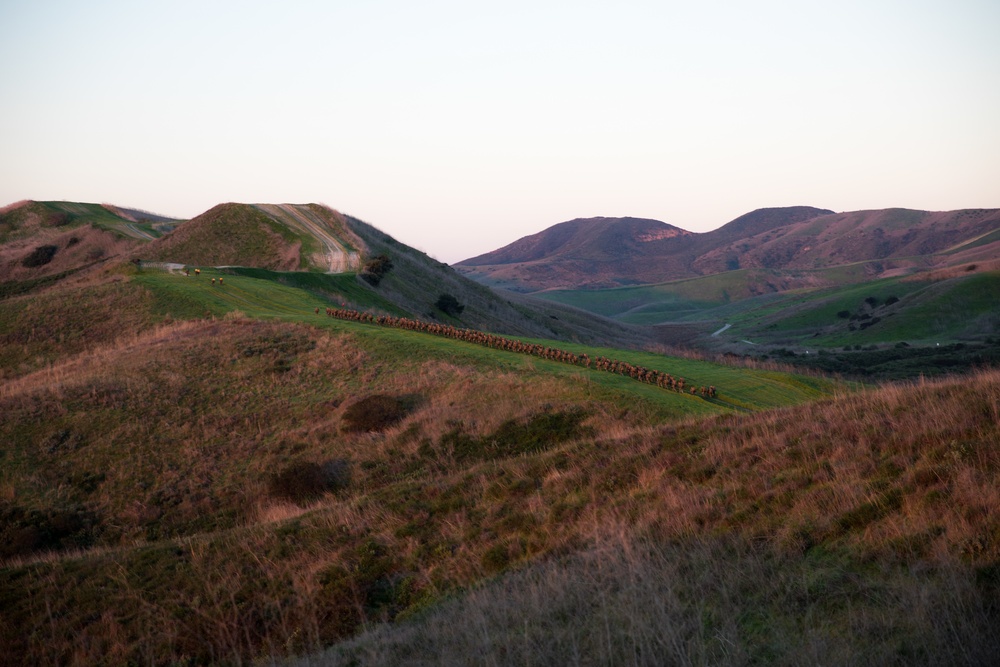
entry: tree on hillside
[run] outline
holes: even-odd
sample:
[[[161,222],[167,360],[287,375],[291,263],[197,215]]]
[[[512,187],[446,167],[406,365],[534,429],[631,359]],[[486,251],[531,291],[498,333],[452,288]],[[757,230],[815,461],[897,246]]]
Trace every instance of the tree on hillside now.
[[[456,297],[450,294],[442,293],[439,297],[435,304],[437,308],[449,315],[456,316],[460,315],[464,309],[464,305],[460,304]]]
[[[391,260],[386,254],[381,254],[370,259],[363,267],[360,275],[360,277],[373,286],[377,286],[385,275],[394,267]]]

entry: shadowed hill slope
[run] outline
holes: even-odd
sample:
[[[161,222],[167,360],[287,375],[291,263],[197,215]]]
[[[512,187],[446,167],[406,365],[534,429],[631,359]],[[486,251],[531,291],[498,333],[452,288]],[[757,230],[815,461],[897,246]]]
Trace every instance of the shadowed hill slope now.
[[[376,228],[355,218],[346,217],[351,229],[364,241],[370,256],[384,255],[390,258],[393,267],[378,284],[376,291],[414,316],[422,319],[439,320],[470,328],[509,334],[633,347],[649,342],[648,333],[641,328],[617,322],[570,306],[549,303],[515,294],[499,294],[487,287],[466,278],[449,266],[431,258],[422,252],[399,242]],[[442,312],[435,304],[443,294],[453,295],[463,307],[460,314]]]

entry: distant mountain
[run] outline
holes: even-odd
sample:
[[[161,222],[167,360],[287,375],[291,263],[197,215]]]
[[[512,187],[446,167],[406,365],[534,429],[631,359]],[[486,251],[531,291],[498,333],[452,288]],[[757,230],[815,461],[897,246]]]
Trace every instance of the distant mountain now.
[[[464,275],[485,284],[528,293],[550,289],[590,289],[656,283],[715,274],[739,269],[806,270],[877,260],[892,260],[872,267],[873,275],[998,255],[1000,244],[1000,209],[973,209],[948,212],[930,212],[899,209],[837,213],[824,209],[800,206],[758,209],[708,233],[691,233],[658,221],[627,218],[597,218],[561,223],[495,251],[455,264]],[[971,254],[955,254],[962,247]],[[954,257],[940,257],[945,251]]]
[[[767,208],[759,209],[743,215],[715,230],[699,235],[705,239],[710,239],[713,244],[717,244],[722,240],[737,240],[768,232],[776,228],[813,219],[820,216],[835,213],[830,210],[806,206],[795,206],[793,207]]]
[[[642,252],[647,244],[691,235],[691,233],[656,220],[632,218],[598,218],[577,219],[555,225],[540,233],[525,237],[501,249],[461,262],[463,266],[491,265],[530,262],[549,259],[556,256],[578,260],[598,262],[616,262],[633,257],[638,252]]]
[[[938,263],[930,256],[982,239],[985,234],[1000,231],[1000,209],[977,209],[946,212],[930,212],[896,208],[823,215],[745,235],[727,233],[727,228],[738,221],[705,235],[710,241],[691,265],[697,275],[706,275],[734,268],[799,269],[825,268],[862,261],[896,260],[897,268],[908,265],[924,268]]]

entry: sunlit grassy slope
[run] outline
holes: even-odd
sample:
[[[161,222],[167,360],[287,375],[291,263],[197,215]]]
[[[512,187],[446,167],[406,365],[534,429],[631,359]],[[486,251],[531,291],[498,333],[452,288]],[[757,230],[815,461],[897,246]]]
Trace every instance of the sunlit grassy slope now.
[[[417,347],[443,351],[451,350],[485,359],[518,356],[447,339],[382,328],[374,325],[334,324],[325,314],[325,307],[331,303],[395,314],[399,311],[372,291],[360,286],[351,274],[328,276],[314,274],[276,273],[254,270],[228,270],[206,269],[198,276],[157,270],[140,272],[135,281],[151,290],[160,309],[175,316],[222,315],[235,311],[254,317],[306,322],[321,326],[359,326],[370,336],[398,349],[407,349],[415,345],[411,340],[419,340]],[[742,369],[696,360],[676,358],[648,352],[620,350],[540,339],[520,338],[527,342],[537,342],[594,358],[604,356],[683,377],[696,386],[716,386],[721,394],[718,401],[692,400],[654,386],[644,385],[629,378],[596,371],[587,371],[556,362],[532,358],[530,363],[549,372],[585,375],[593,382],[631,392],[653,401],[675,402],[693,414],[711,413],[721,409],[758,409],[793,404],[815,399],[832,391],[836,385],[824,379],[751,369]]]
[[[237,310],[249,316],[265,318],[281,318],[289,320],[317,320],[315,309],[323,310],[332,303],[362,308],[371,308],[393,313],[401,312],[393,304],[380,297],[377,293],[358,284],[354,273],[332,275],[301,272],[274,272],[261,269],[233,268],[229,269],[199,268],[197,275],[192,266],[188,276],[177,270],[170,272],[159,269],[142,269],[135,277],[135,282],[149,289],[156,297],[159,309],[174,316],[200,317],[206,313],[218,316]]]

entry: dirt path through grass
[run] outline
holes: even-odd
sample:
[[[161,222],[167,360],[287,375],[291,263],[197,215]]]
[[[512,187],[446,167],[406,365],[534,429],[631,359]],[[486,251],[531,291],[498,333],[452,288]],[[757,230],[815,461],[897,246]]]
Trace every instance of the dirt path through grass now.
[[[713,337],[716,337],[727,330],[732,326],[732,325],[728,323],[710,335]]]
[[[257,208],[272,216],[285,222],[316,238],[323,245],[324,255],[328,264],[330,273],[341,273],[359,268],[360,263],[359,254],[355,251],[350,251],[334,236],[327,231],[323,226],[296,207],[286,204],[279,205],[265,204],[258,204]]]

